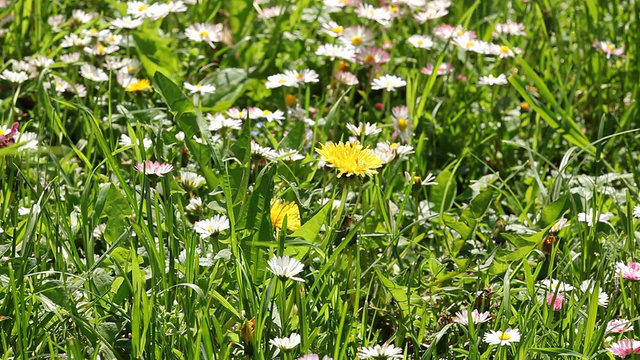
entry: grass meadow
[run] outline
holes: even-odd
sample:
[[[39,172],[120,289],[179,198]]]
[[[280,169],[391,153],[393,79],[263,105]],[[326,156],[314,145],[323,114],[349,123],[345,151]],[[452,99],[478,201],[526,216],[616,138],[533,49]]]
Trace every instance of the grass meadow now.
[[[639,150],[640,10],[635,0],[294,0],[160,0],[156,1],[0,0],[0,359],[252,359],[267,360],[416,359],[599,359],[640,358]]]

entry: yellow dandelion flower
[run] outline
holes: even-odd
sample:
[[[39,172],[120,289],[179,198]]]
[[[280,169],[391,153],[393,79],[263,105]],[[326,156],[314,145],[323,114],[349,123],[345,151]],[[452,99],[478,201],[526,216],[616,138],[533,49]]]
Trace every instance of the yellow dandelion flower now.
[[[375,155],[374,151],[363,147],[359,142],[351,143],[334,143],[330,142],[322,145],[322,149],[316,149],[316,152],[321,155],[321,160],[327,162],[327,166],[336,168],[339,172],[338,177],[345,175],[349,177],[354,175],[363,177],[366,175],[371,176],[377,173],[376,169],[383,165],[383,161]]]
[[[151,86],[149,80],[145,79],[139,79],[139,80],[131,82],[127,87],[126,85],[125,91],[130,92],[138,92],[146,90],[153,91]]]
[[[289,202],[278,199],[271,199],[271,208],[270,215],[272,226],[278,231],[282,229],[285,217],[287,218],[286,225],[288,230],[295,231],[301,226],[301,223],[299,209],[295,202]]]

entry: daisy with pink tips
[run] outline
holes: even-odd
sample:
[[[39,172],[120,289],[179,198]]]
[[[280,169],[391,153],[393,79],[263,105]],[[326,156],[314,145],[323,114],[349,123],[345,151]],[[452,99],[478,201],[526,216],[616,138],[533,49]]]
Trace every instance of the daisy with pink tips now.
[[[615,276],[624,278],[630,280],[640,280],[640,263],[634,262],[629,262],[626,264],[622,262],[618,262],[616,265],[616,272]]]
[[[606,53],[606,55],[607,59],[611,57],[611,55],[623,57],[624,55],[625,46],[624,45],[618,48],[616,45],[610,42],[606,41],[594,41],[592,45],[593,45],[593,47],[602,52]]]
[[[146,160],[142,163],[135,164],[135,170],[143,173],[146,175],[154,175],[160,177],[164,177],[165,175],[173,170],[173,165],[166,163],[162,163],[155,161]]]
[[[634,354],[640,354],[640,341],[632,339],[623,339],[618,342],[610,344],[610,345],[607,349],[608,352],[614,355],[619,357],[624,358],[629,355]]]

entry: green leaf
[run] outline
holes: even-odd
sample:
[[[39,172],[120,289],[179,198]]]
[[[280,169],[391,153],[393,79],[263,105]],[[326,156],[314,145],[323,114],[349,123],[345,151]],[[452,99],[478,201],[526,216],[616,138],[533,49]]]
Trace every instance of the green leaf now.
[[[104,235],[105,240],[109,243],[115,242],[122,233],[125,232],[125,218],[129,217],[132,213],[129,203],[118,189],[114,186],[110,184],[104,187],[108,187],[108,191],[105,204],[103,210],[108,219]]]
[[[544,208],[541,213],[540,223],[541,227],[545,227],[550,226],[556,223],[567,209],[569,196],[567,195],[563,195],[555,201]]]
[[[93,271],[92,278],[93,282],[97,289],[100,295],[103,295],[110,291],[114,278],[110,275],[102,268],[98,268]]]
[[[231,28],[231,32],[234,37],[234,42],[240,41],[249,27],[247,26],[253,19],[254,15],[253,4],[253,0],[228,0],[227,3],[228,4],[227,8],[229,12],[229,23]]]
[[[493,199],[493,188],[489,188],[479,194],[474,198],[463,212],[461,216],[468,218],[478,220],[482,218],[488,209]]]
[[[405,316],[412,315],[416,315],[421,316],[421,312],[423,299],[405,286],[400,286],[384,276],[377,268],[374,268],[377,275],[386,290],[390,292],[392,296],[396,301],[398,305],[403,312]]]
[[[271,200],[273,192],[273,181],[276,171],[276,166],[272,164],[266,166],[259,174],[253,191],[248,202],[244,206],[242,210],[242,215],[239,220],[238,229],[249,229],[258,230],[265,235],[271,233],[270,215],[269,213]]]
[[[163,98],[171,111],[175,112],[178,116],[186,112],[192,113],[196,111],[191,99],[181,90],[182,89],[168,77],[161,73],[156,73],[153,78],[156,90]],[[191,137],[199,132],[194,131],[190,134],[184,133]]]
[[[294,126],[287,134],[278,145],[276,149],[300,149],[302,146],[305,139],[305,130],[306,126],[304,122],[300,121],[297,121]]]
[[[140,59],[145,70],[149,76],[155,77],[155,73],[162,73],[167,76],[174,76],[178,75],[179,66],[178,57],[174,56],[166,56],[174,52],[173,45],[175,42],[170,38],[162,38],[157,34],[155,29],[143,29],[131,33],[136,44],[135,48],[137,51]]]
[[[310,243],[314,243],[321,228],[326,222],[327,216],[332,207],[333,203],[333,197],[311,218],[307,221],[294,232],[291,236],[294,237],[301,237]]]
[[[430,200],[435,204],[437,209],[441,209],[445,211],[451,208],[456,194],[456,182],[453,176],[453,173],[449,170],[445,170],[438,175],[435,180],[438,184],[433,186],[431,189],[431,196]]]

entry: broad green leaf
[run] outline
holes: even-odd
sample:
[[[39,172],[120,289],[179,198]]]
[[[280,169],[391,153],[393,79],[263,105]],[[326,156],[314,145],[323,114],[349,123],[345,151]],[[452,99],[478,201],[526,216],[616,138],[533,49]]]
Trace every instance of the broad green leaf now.
[[[465,209],[462,214],[462,216],[468,218],[477,220],[481,219],[489,208],[490,204],[493,199],[493,188],[488,188],[482,192],[475,197]]]
[[[179,86],[163,73],[156,73],[153,78],[156,90],[164,99],[171,111],[175,112],[178,116],[186,112],[194,112],[195,108],[190,98],[183,92]],[[185,132],[185,135],[188,135],[192,136],[200,132],[193,131],[190,135]]]
[[[311,243],[315,242],[318,234],[321,228],[326,222],[327,216],[332,207],[333,199],[331,199],[311,218],[307,221],[290,236],[295,237],[302,237],[307,241]]]
[[[279,149],[300,149],[305,139],[305,131],[306,127],[305,123],[301,121],[297,121],[291,130],[287,134],[280,142],[277,147]]]
[[[541,227],[545,227],[550,226],[556,223],[567,209],[569,196],[567,195],[563,195],[558,199],[544,208],[541,213],[540,223]]]
[[[155,33],[156,29],[142,29],[142,31],[138,31],[131,33],[136,44],[135,48],[137,51],[140,59],[145,70],[149,76],[155,77],[155,73],[162,73],[167,76],[176,76],[180,67],[176,56],[166,56],[174,51],[172,45],[176,43],[171,38],[162,38]]]
[[[456,194],[456,182],[453,175],[451,171],[447,169],[438,175],[435,180],[438,184],[433,186],[431,189],[431,196],[430,200],[436,205],[436,209],[441,209],[445,211],[450,209],[453,204],[454,199]]]
[[[255,184],[254,189],[248,201],[242,208],[242,216],[239,217],[237,229],[249,229],[265,231],[269,234],[271,230],[270,217],[269,211],[271,198],[273,193],[273,181],[276,171],[276,166],[273,164],[266,166],[259,174]]]
[[[383,285],[391,294],[404,314],[404,316],[415,315],[421,315],[421,306],[415,306],[418,305],[422,305],[423,299],[405,286],[400,286],[384,276],[377,268],[374,268],[379,279]]]
[[[125,230],[125,218],[129,217],[132,213],[132,211],[129,203],[119,190],[114,185],[108,184],[108,192],[106,197],[106,201],[103,210],[108,219],[106,228],[104,233],[104,237],[107,242],[111,243],[115,242],[118,238]]]

